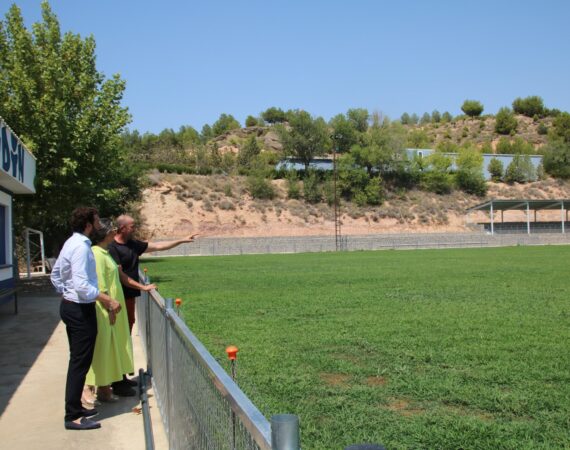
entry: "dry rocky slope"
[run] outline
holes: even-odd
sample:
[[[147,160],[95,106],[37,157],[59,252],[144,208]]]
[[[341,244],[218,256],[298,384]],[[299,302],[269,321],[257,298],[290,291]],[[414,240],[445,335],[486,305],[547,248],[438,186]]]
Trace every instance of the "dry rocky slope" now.
[[[199,232],[206,236],[226,237],[327,235],[334,234],[334,210],[325,203],[309,204],[301,200],[288,199],[284,180],[273,180],[278,196],[270,201],[252,199],[246,191],[244,178],[218,175],[208,176],[164,174],[154,171],[148,175],[150,186],[144,190],[140,213],[145,234],[149,238],[157,239],[165,237],[182,236],[192,232]],[[466,224],[466,210],[490,198],[501,199],[527,198],[532,199],[570,198],[570,183],[549,179],[544,181],[519,185],[508,185],[500,183],[490,183],[486,198],[471,196],[459,191],[443,196],[417,190],[387,193],[385,202],[377,207],[359,207],[350,203],[342,203],[342,233],[351,235],[385,233],[428,232],[462,232],[477,229]],[[489,116],[475,119],[461,118],[448,123],[405,126],[411,130],[423,130],[432,143],[431,148],[444,140],[460,145],[468,141],[480,146],[489,142],[493,150],[501,137],[495,131],[495,117]],[[214,139],[221,153],[229,152],[236,153],[250,136],[255,136],[264,151],[282,152],[282,145],[273,127],[259,127],[255,126],[231,131]],[[516,135],[538,148],[546,143],[546,136],[538,133],[540,123],[549,128],[552,124],[552,118],[535,120],[517,114],[518,127]],[[559,220],[560,212],[540,212],[540,220]],[[507,213],[504,220],[524,220],[522,213]],[[481,214],[469,217],[472,222],[489,220]]]
[[[246,191],[244,177],[183,175],[165,174],[154,172],[149,175],[150,185],[144,190],[140,213],[145,236],[150,239],[180,236],[196,232],[209,237],[296,236],[334,234],[334,209],[325,203],[309,204],[301,200],[288,200],[283,179],[273,181],[279,195],[273,200],[253,200]],[[385,233],[430,232],[464,232],[476,230],[472,223],[489,220],[483,214],[471,214],[466,224],[466,210],[489,199],[513,199],[517,198],[542,199],[570,198],[570,183],[549,179],[533,183],[509,185],[501,183],[490,183],[487,198],[472,196],[459,191],[443,196],[416,190],[396,192],[388,192],[385,202],[377,207],[358,207],[350,203],[342,203],[342,234],[353,235]],[[560,220],[560,211],[539,212],[539,220]],[[504,220],[525,220],[521,212],[505,213]]]

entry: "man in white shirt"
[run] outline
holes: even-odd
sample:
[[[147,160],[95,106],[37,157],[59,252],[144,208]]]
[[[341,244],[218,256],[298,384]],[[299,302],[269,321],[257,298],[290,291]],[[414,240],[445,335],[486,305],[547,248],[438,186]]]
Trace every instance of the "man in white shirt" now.
[[[65,324],[70,348],[70,357],[67,375],[65,401],[65,429],[84,430],[100,428],[101,424],[88,418],[98,414],[94,409],[90,410],[82,408],[81,397],[86,376],[92,361],[97,333],[97,325],[95,305],[97,299],[110,311],[119,312],[121,308],[118,302],[99,290],[94,258],[89,237],[92,233],[100,228],[98,212],[95,208],[80,207],[74,210],[71,219],[73,234],[65,243],[51,272],[51,280],[58,293],[62,294],[60,313],[62,320]]]

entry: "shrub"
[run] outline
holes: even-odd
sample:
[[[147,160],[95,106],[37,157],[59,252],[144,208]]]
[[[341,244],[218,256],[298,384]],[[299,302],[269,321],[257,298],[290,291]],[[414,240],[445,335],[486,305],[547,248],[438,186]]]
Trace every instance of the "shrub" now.
[[[287,181],[287,194],[289,199],[300,199],[300,191],[299,182],[296,171],[292,170],[288,171],[286,179]]]
[[[506,135],[517,129],[518,123],[512,112],[509,108],[504,107],[499,110],[496,116],[495,131],[500,134]]]
[[[384,195],[382,180],[380,177],[372,177],[368,183],[365,189],[366,198],[366,202],[370,205],[379,205],[382,203]]]
[[[469,170],[459,170],[456,174],[456,182],[459,188],[464,191],[464,192],[482,197],[487,193],[487,184],[483,175],[480,170],[474,169]]]
[[[555,177],[565,179],[570,179],[570,145],[560,140],[553,140],[546,145],[544,152],[543,164],[546,172]]]
[[[538,125],[537,129],[537,133],[540,135],[547,135],[548,131],[548,127],[542,122]]]
[[[275,192],[273,187],[271,183],[261,175],[255,174],[247,178],[247,186],[251,196],[258,199],[273,199],[275,196]]]
[[[250,115],[248,116],[247,117],[245,123],[246,127],[250,127],[257,126],[258,124],[258,119]]]
[[[511,144],[509,139],[502,137],[497,144],[496,148],[496,152],[499,154],[507,154],[511,153]]]
[[[494,182],[498,182],[502,180],[504,171],[504,167],[502,162],[498,159],[496,158],[492,158],[488,166],[488,170],[491,176],[491,178]]]
[[[442,172],[433,171],[429,171],[422,174],[422,180],[421,185],[423,189],[432,192],[442,195],[450,193],[452,189],[452,178],[451,174]]]
[[[542,98],[538,96],[531,96],[524,98],[518,98],[514,100],[512,105],[515,113],[524,115],[528,117],[541,116],[545,114],[546,110],[544,106],[544,103]]]
[[[310,170],[306,175],[304,179],[303,186],[304,198],[306,202],[313,203],[317,203],[321,201],[322,197],[318,180],[316,173],[314,171]]]

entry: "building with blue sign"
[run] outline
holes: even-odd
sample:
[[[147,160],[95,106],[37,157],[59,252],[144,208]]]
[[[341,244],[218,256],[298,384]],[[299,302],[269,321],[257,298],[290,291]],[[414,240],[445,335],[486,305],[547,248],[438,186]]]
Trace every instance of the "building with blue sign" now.
[[[1,152],[0,167],[0,291],[14,288],[17,270],[17,261],[14,254],[14,246],[12,200],[14,194],[35,194],[34,182],[36,171],[36,159],[0,116],[0,148]]]

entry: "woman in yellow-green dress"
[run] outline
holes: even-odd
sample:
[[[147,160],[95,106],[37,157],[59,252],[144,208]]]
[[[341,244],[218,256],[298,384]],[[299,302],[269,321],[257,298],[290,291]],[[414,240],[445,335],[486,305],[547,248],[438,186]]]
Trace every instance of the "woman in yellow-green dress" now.
[[[119,398],[112,394],[111,383],[122,380],[124,374],[134,372],[132,344],[121,281],[126,284],[145,291],[150,291],[155,285],[142,285],[129,278],[120,270],[106,249],[113,240],[117,230],[110,219],[101,219],[101,228],[93,239],[95,244],[92,248],[95,258],[99,289],[118,301],[121,305],[121,311],[117,314],[107,311],[101,303],[97,302],[96,308],[98,331],[92,363],[86,378],[86,384],[90,386],[97,386],[97,398],[101,401],[115,401]]]

